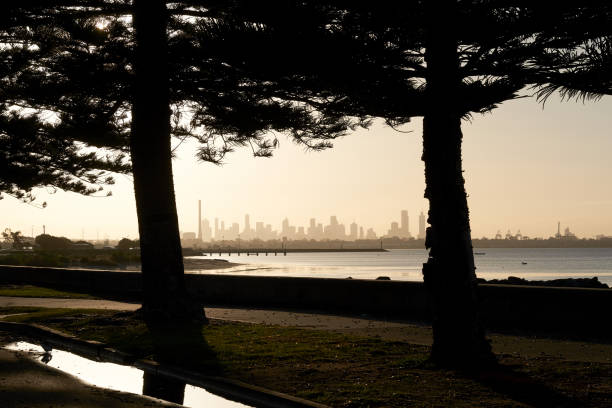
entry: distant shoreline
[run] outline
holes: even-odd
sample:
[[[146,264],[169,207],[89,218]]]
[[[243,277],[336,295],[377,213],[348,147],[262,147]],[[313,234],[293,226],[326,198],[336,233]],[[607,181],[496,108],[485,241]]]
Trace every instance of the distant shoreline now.
[[[391,249],[425,249],[425,241],[421,239],[384,238],[375,240],[339,241],[312,241],[304,240],[286,241],[287,252],[380,252]],[[592,239],[524,239],[520,240],[512,239],[491,239],[473,238],[472,242],[473,248],[608,248],[612,248],[612,238]],[[191,247],[185,247],[184,252],[189,251],[189,255],[199,251],[211,253],[209,251],[226,252],[229,248],[233,253],[240,248],[240,252],[253,251],[265,251],[263,250],[282,252],[282,245],[279,241],[257,242],[244,241],[240,242],[235,241],[205,243],[202,247],[195,249]]]

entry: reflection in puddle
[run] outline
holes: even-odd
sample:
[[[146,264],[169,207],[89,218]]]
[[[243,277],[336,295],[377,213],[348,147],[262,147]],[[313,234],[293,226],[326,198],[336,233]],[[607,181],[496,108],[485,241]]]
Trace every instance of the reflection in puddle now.
[[[27,342],[16,342],[2,347],[11,350],[26,352],[36,359],[50,366],[72,375],[87,383],[99,387],[142,395],[143,387],[143,371],[134,367],[102,362],[93,361],[65,351],[54,349],[49,351],[45,351],[49,347],[43,347]],[[228,400],[213,394],[201,388],[190,385],[185,385],[183,406],[196,408],[200,407],[231,408],[248,407],[243,404]]]

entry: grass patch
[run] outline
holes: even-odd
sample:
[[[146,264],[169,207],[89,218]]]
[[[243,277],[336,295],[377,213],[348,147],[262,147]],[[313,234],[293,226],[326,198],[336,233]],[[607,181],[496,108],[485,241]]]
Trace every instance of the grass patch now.
[[[569,363],[551,358],[525,359],[515,355],[502,357],[503,369],[477,375],[467,375],[453,371],[436,369],[426,363],[430,348],[401,342],[386,341],[376,338],[350,336],[332,332],[286,327],[215,321],[206,326],[177,331],[151,330],[134,313],[90,310],[30,308],[27,314],[9,317],[4,320],[43,324],[78,336],[84,339],[96,340],[143,358],[166,360],[211,374],[219,374],[333,406],[344,407],[471,407],[476,406],[499,407],[555,406],[607,407],[612,399],[612,364]],[[0,314],[5,314],[6,308],[0,308]]]
[[[40,310],[43,309],[39,307],[19,306],[11,306],[7,307],[0,307],[0,315],[6,315],[22,313],[32,313]]]
[[[88,319],[98,318],[101,316],[111,316],[118,312],[111,310],[86,309],[49,308],[39,307],[0,307],[0,315],[4,315],[15,314],[12,316],[8,316],[2,319],[4,321],[19,323],[33,323],[42,324],[51,327],[63,328],[65,324],[68,327],[73,320],[81,323],[79,324],[87,324]]]
[[[0,296],[32,297],[51,298],[64,298],[87,299],[98,299],[92,295],[81,293],[57,290],[54,289],[28,285],[14,285],[11,284],[7,285],[0,285]]]

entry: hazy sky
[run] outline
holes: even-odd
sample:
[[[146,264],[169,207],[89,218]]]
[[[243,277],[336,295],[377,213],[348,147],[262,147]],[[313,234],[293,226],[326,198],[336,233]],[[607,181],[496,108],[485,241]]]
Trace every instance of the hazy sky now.
[[[335,148],[322,152],[307,152],[287,139],[281,137],[281,146],[270,159],[252,157],[247,148],[227,156],[224,166],[197,162],[193,157],[194,145],[183,144],[173,165],[181,231],[197,231],[197,200],[202,199],[204,217],[243,224],[244,214],[250,213],[252,227],[257,220],[271,223],[277,230],[283,218],[288,217],[292,225],[307,225],[311,216],[327,225],[332,214],[345,224],[355,221],[366,228],[373,227],[378,234],[385,233],[391,221],[399,221],[401,209],[409,210],[411,232],[416,235],[419,211],[428,209],[424,197],[424,168],[421,159],[421,119],[403,127],[412,133],[400,133],[380,124],[335,141]],[[598,102],[563,102],[551,99],[544,108],[532,98],[507,102],[490,114],[475,116],[471,122],[464,122],[464,165],[474,237],[494,236],[497,231],[520,230],[524,235],[548,237],[556,232],[557,220],[580,236],[612,235],[612,190],[609,185],[612,174],[612,98],[608,97]],[[131,178],[119,175],[111,198],[82,197],[72,193],[49,194],[44,190],[38,191],[39,202],[47,201],[49,207],[42,209],[21,203],[9,196],[0,201],[0,229],[7,227],[30,235],[33,226],[35,235],[41,234],[44,223],[48,233],[76,238],[137,237],[137,227]]]

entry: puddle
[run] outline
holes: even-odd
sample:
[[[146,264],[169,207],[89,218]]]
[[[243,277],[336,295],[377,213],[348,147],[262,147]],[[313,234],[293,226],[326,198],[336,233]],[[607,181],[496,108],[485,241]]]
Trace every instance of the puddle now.
[[[85,382],[98,387],[142,395],[143,387],[143,371],[134,367],[90,360],[69,352],[54,349],[47,353],[41,346],[26,342],[20,341],[2,347],[9,350],[26,352],[35,359],[55,368],[72,375]],[[213,394],[202,388],[186,384],[184,392],[184,400],[182,405],[193,408],[207,407],[222,408],[248,408],[247,405],[228,400]]]

